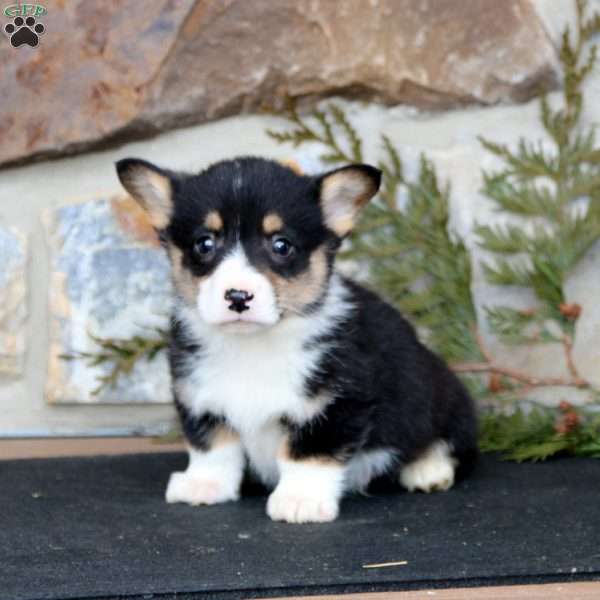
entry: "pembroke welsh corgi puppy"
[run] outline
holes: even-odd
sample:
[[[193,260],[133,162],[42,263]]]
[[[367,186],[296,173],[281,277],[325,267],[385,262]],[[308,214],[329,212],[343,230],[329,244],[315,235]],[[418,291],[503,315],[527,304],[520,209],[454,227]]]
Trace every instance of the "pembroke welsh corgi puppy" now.
[[[271,519],[297,523],[335,520],[343,493],[366,488],[371,480],[382,476],[396,481],[411,491],[447,490],[452,486],[457,470],[466,471],[477,457],[474,406],[464,387],[441,359],[420,343],[411,325],[394,308],[366,289],[335,272],[335,253],[356,222],[361,209],[378,191],[381,174],[376,168],[358,163],[317,176],[304,176],[274,161],[255,158],[222,161],[197,174],[174,173],[139,159],[125,159],[116,164],[121,183],[147,213],[169,256],[176,293],[172,322],[170,357],[174,397],[189,450],[189,468],[171,475],[166,492],[167,501],[201,505],[237,500],[246,465],[272,490],[265,508]]]

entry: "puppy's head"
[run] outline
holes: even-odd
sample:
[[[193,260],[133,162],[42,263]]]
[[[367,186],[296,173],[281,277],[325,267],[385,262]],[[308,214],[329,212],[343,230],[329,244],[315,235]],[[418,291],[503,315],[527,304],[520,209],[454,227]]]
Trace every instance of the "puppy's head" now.
[[[170,257],[177,294],[206,322],[233,331],[252,331],[274,325],[287,315],[308,314],[324,296],[330,277],[335,253],[341,241],[352,229],[360,210],[377,191],[380,183],[380,171],[367,165],[354,165],[335,170],[317,177],[302,176],[276,162],[255,158],[244,158],[218,163],[197,175],[170,172],[139,159],[124,159],[116,164],[121,183],[147,213],[152,224],[158,231]]]

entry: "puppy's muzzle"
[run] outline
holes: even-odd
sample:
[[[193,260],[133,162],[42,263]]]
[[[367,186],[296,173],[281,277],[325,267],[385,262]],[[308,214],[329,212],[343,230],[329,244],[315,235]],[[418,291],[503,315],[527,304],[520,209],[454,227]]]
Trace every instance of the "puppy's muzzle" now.
[[[230,310],[240,313],[250,309],[249,303],[254,297],[254,295],[244,290],[229,289],[225,293],[224,297],[226,301],[230,302],[229,309]]]

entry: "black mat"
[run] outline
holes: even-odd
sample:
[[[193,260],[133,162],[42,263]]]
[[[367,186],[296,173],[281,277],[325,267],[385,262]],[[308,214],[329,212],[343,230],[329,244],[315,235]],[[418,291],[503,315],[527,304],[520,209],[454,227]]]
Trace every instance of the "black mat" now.
[[[95,458],[0,462],[0,599],[5,600],[124,597],[171,599],[245,597],[351,591],[371,591],[468,585],[600,579],[600,461],[568,459],[533,465],[516,465],[485,458],[472,478],[447,493],[420,495],[398,492],[346,499],[339,521],[332,524],[303,526],[272,523],[264,513],[265,497],[253,495],[237,503],[201,508],[166,504],[162,498],[168,474],[187,463],[183,455],[148,455]],[[405,566],[365,569],[362,565],[407,560]]]

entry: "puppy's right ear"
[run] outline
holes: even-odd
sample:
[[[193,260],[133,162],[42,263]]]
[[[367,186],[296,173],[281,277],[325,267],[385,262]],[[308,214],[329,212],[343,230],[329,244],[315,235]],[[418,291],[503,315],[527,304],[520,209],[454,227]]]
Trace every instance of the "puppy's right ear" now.
[[[169,173],[142,159],[128,158],[116,162],[117,174],[123,186],[128,192],[148,214],[151,224],[158,230],[165,229],[169,224],[173,210],[173,193],[172,184]]]

